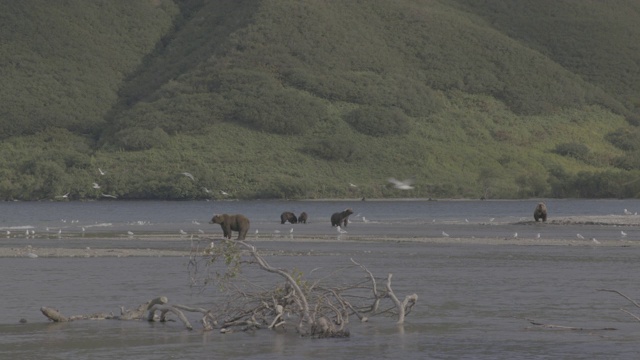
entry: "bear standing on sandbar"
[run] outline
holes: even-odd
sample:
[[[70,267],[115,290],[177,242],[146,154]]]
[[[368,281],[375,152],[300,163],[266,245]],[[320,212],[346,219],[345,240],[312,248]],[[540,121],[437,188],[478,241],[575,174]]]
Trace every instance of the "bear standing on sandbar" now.
[[[343,211],[332,214],[331,218],[331,222],[332,226],[340,226],[347,227],[349,215],[353,214],[353,210],[350,208],[348,208]]]
[[[290,212],[283,212],[281,215],[281,224],[283,224],[288,221],[291,224],[295,224],[298,222],[298,218],[296,217],[294,213]]]
[[[308,219],[308,216],[306,212],[302,212],[298,218],[298,222],[301,223],[306,224]]]
[[[546,222],[547,218],[547,209],[545,203],[541,202],[542,203],[538,203],[534,211],[534,218],[537,223],[540,219],[544,222]]]
[[[224,214],[215,214],[212,218],[210,222],[212,224],[220,224],[221,228],[222,228],[224,237],[231,240],[232,232],[233,231],[239,232],[237,240],[245,240],[248,231],[250,227],[250,222],[248,218],[241,214],[232,215]]]

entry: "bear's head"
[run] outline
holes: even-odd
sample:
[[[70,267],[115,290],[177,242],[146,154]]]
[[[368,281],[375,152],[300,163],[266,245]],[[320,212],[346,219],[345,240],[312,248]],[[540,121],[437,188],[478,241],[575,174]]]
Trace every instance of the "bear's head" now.
[[[210,222],[210,224],[221,224],[224,220],[224,216],[219,214],[214,214]]]

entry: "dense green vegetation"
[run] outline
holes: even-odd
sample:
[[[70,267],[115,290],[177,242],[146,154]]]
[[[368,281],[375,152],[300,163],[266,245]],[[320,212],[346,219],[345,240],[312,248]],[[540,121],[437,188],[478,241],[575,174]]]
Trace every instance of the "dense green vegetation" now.
[[[388,197],[488,197],[492,198],[547,197],[640,197],[640,49],[635,42],[640,36],[640,5],[631,0],[616,0],[616,6],[601,1],[413,0],[332,1],[296,0],[186,0],[42,2],[29,0],[0,4],[0,64],[0,102],[0,199],[38,200],[43,199],[102,199],[150,199]],[[385,180],[389,177],[416,179],[416,189],[406,192],[394,189]]]

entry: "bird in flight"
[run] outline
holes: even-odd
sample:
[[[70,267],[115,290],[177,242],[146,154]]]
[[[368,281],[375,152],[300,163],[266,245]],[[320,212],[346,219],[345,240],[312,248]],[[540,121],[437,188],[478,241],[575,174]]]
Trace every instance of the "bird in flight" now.
[[[100,185],[94,182],[92,186],[94,189],[99,189],[100,187]]]
[[[183,175],[191,179],[191,180],[195,180],[193,175],[191,173],[187,172],[182,172],[184,173],[180,173]]]
[[[394,178],[389,178],[388,181],[393,184],[395,188],[402,190],[410,190],[415,188],[412,185],[414,181],[411,179],[407,179],[403,181],[400,181]]]
[[[230,195],[226,192],[222,190],[221,189],[220,193],[225,196],[226,196]]]
[[[101,196],[103,197],[112,198],[116,199],[118,197],[114,195],[110,195],[108,194],[102,193]]]
[[[98,168],[100,175],[104,176],[106,173],[107,172],[105,172],[100,168]]]
[[[358,186],[352,183],[350,183],[349,186],[354,188]]]
[[[68,197],[70,193],[69,192],[63,195],[55,196],[58,198],[68,198]]]

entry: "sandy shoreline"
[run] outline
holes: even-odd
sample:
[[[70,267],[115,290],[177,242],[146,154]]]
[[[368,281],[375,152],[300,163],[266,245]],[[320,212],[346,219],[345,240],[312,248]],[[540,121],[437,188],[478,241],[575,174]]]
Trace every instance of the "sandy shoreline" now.
[[[294,239],[280,238],[271,239],[267,238],[256,241],[246,240],[260,247],[259,243],[266,243],[274,241],[284,242],[288,241],[295,242],[409,242],[429,244],[440,244],[463,245],[468,244],[494,246],[506,245],[531,246],[608,246],[622,247],[640,246],[640,243],[623,239],[613,240],[578,239],[561,239],[547,238],[543,239],[529,238],[507,238],[503,237],[483,238],[430,237],[392,236],[350,236],[339,239],[322,235],[313,235],[309,236],[298,236]],[[187,246],[182,250],[143,248],[120,248],[116,246],[109,248],[73,248],[61,246],[53,247],[39,247],[26,244],[23,246],[10,246],[0,247],[0,258],[34,258],[49,257],[53,258],[76,257],[187,257],[191,253]],[[576,216],[550,219],[547,224],[552,226],[575,225],[595,225],[608,227],[633,226],[640,226],[640,216],[609,215],[611,216]],[[180,240],[179,238],[169,238],[159,235],[146,239],[153,241]],[[103,239],[97,238],[87,240],[98,246]],[[200,239],[206,241],[220,237],[213,236]],[[533,221],[528,221],[520,224],[528,223]]]

